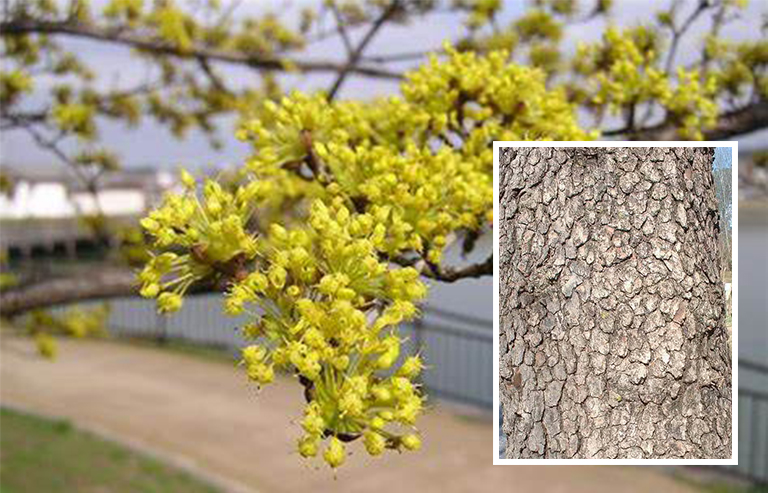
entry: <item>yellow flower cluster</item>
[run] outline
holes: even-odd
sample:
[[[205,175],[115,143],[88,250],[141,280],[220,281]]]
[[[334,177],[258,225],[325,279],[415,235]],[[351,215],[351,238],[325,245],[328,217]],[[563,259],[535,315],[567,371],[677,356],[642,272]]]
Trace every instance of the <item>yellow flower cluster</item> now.
[[[57,349],[56,340],[49,334],[41,332],[34,335],[35,342],[38,353],[43,357],[49,359],[55,359],[57,354]]]
[[[154,256],[140,274],[145,296],[157,296],[160,311],[174,311],[180,308],[183,291],[194,281],[217,273],[220,267],[242,257],[250,263],[247,275],[230,277],[223,309],[230,315],[250,314],[252,319],[242,332],[255,342],[242,350],[242,361],[248,376],[262,386],[273,381],[276,368],[295,373],[305,384],[310,398],[306,412],[316,426],[307,426],[298,448],[305,457],[315,455],[322,439],[331,438],[323,456],[332,468],[344,462],[344,441],[364,435],[367,451],[379,453],[385,448],[414,450],[419,442],[412,432],[397,434],[398,428],[413,426],[424,401],[413,381],[422,368],[420,359],[413,355],[400,370],[393,368],[400,355],[400,342],[394,326],[417,315],[414,303],[426,296],[426,287],[413,267],[394,269],[379,257],[387,248],[386,230],[392,225],[391,211],[382,208],[370,213],[351,213],[341,195],[330,200],[330,205],[318,199],[312,204],[306,226],[287,229],[275,223],[259,240],[236,228],[224,233],[214,224],[217,220],[225,224],[237,217],[242,227],[247,208],[235,207],[225,192],[208,182],[203,193],[205,199],[201,203],[193,193],[168,197],[164,206],[142,222],[145,228],[154,235],[156,248],[188,248],[190,253],[180,254],[165,250]],[[164,284],[161,279],[170,274],[176,276]],[[191,192],[195,184],[185,176]],[[211,211],[212,202],[222,206]]]
[[[646,103],[657,103],[668,112],[669,120],[679,127],[682,137],[700,140],[704,137],[702,131],[715,125],[719,112],[716,97],[725,78],[718,73],[710,73],[705,76],[698,70],[678,69],[674,80],[659,67],[658,50],[659,41],[655,30],[645,26],[640,26],[620,31],[612,26],[607,29],[601,41],[593,44],[581,44],[578,49],[575,64],[576,71],[590,78],[593,92],[592,103],[598,106],[605,105],[616,114]],[[710,40],[708,49],[711,54],[718,48],[716,42]]]
[[[76,103],[70,103],[68,104],[58,104],[53,107],[52,112],[52,117],[58,127],[65,132],[72,132],[85,138],[93,137],[95,133],[95,124],[94,120],[95,114],[95,107],[86,104]]]
[[[44,310],[35,310],[31,312],[27,321],[27,331],[33,335],[37,349],[41,356],[51,359],[55,358],[57,351],[55,335],[59,335],[78,338],[103,336],[106,332],[106,323],[110,312],[108,304],[103,304],[94,308],[72,307],[59,314]]]
[[[29,74],[20,70],[13,70],[0,72],[0,101],[4,106],[9,105],[17,100],[22,93],[28,93],[32,91],[33,87],[33,81]]]
[[[683,137],[702,141],[704,137],[702,130],[713,127],[716,123],[719,113],[719,109],[715,99],[718,89],[717,77],[712,73],[703,82],[698,70],[688,71],[681,67],[678,71],[677,76],[678,83],[674,90],[661,99],[661,102],[673,117],[680,128],[680,132]]]
[[[567,101],[562,91],[548,89],[545,84],[545,74],[541,70],[509,63],[509,53],[502,50],[480,56],[473,52],[459,53],[446,46],[450,58],[442,62],[433,56],[430,61],[409,75],[402,89],[403,95],[412,108],[423,108],[417,113],[429,120],[433,131],[439,132],[447,128],[469,143],[474,139],[480,139],[488,153],[492,140],[583,140],[590,137],[579,126],[574,113],[576,108]],[[470,156],[480,150],[477,145],[467,147],[464,143],[464,156]],[[492,166],[492,156],[484,153],[481,158],[486,166]]]
[[[157,298],[160,311],[173,312],[181,308],[183,295],[194,282],[233,269],[254,258],[257,252],[257,240],[246,229],[255,203],[270,189],[270,183],[253,181],[230,193],[214,180],[206,180],[202,188],[202,195],[198,196],[198,184],[190,174],[184,171],[181,176],[187,191],[182,195],[169,194],[160,208],[151,212],[148,217],[141,220],[142,228],[153,237],[152,245],[163,253],[152,256],[138,276],[142,284],[141,293],[144,297]]]
[[[416,315],[415,302],[426,296],[426,288],[413,268],[393,269],[380,260],[383,229],[388,222],[384,215],[352,214],[339,196],[328,205],[317,199],[312,205],[306,227],[287,229],[274,223],[260,245],[256,269],[243,279],[232,284],[226,296],[225,311],[234,315],[248,311],[254,319],[244,330],[244,334],[255,342],[242,350],[242,361],[250,378],[261,385],[272,382],[275,368],[293,372],[303,381],[310,397],[302,424],[305,434],[299,441],[299,452],[306,457],[316,456],[322,440],[331,438],[322,456],[332,468],[344,462],[344,440],[365,436],[366,450],[376,456],[386,448],[407,448],[417,442],[410,433],[396,434],[398,427],[412,427],[422,408],[422,397],[413,381],[423,367],[418,356],[409,357],[399,369],[393,368],[400,354],[400,340],[394,330],[395,325]]]
[[[244,124],[238,134],[241,139],[253,141],[256,152],[246,166],[258,179],[272,182],[284,202],[295,202],[297,198],[329,200],[338,196],[346,197],[352,213],[365,212],[388,217],[382,226],[384,251],[391,256],[410,251],[416,252],[438,265],[445,246],[455,239],[457,232],[479,230],[492,219],[492,140],[558,139],[568,140],[590,138],[578,126],[572,105],[568,103],[563,92],[546,90],[544,73],[538,70],[509,64],[507,52],[500,51],[481,57],[473,53],[460,53],[446,46],[449,56],[443,62],[434,57],[428,64],[408,75],[402,87],[402,96],[362,103],[349,101],[329,103],[321,93],[313,96],[296,93],[284,98],[280,104],[267,103],[258,118]]]
[[[157,298],[162,311],[173,311],[181,305],[181,297],[191,282],[216,276],[226,284],[224,310],[228,315],[249,317],[242,331],[250,344],[242,350],[242,364],[249,378],[259,385],[272,383],[278,370],[296,375],[304,387],[307,402],[297,451],[304,457],[321,456],[333,469],[345,462],[347,443],[360,438],[369,455],[379,455],[385,450],[417,450],[422,443],[414,425],[425,401],[415,381],[424,367],[419,355],[403,355],[397,325],[418,315],[416,303],[428,294],[419,269],[396,265],[438,266],[445,248],[466,232],[479,233],[492,221],[492,141],[496,139],[581,139],[589,137],[578,128],[573,108],[562,91],[547,91],[543,71],[508,64],[505,51],[483,57],[449,50],[447,60],[431,62],[408,76],[402,87],[402,96],[367,102],[329,102],[324,95],[293,94],[276,103],[266,103],[241,128],[237,136],[254,144],[254,153],[229,192],[208,180],[198,200],[194,180],[185,175],[186,194],[167,197],[164,205],[141,223],[154,238],[155,252],[140,275],[143,295]]]
[[[591,44],[582,43],[578,45],[575,63],[576,71],[590,78],[594,87],[592,102],[597,105],[607,104],[610,110],[617,112],[623,110],[626,105],[636,104],[667,97],[671,94],[667,77],[663,70],[656,67],[658,60],[658,40],[654,31],[643,25],[622,30],[612,27],[607,28],[601,41]]]

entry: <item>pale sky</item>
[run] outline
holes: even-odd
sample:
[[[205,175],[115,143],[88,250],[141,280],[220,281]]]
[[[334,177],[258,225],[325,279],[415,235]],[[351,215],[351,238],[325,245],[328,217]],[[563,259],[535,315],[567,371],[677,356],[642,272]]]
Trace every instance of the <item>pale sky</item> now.
[[[242,163],[249,153],[249,148],[232,137],[233,119],[227,119],[219,132],[225,146],[219,151],[210,148],[206,139],[192,131],[184,140],[177,140],[164,128],[149,122],[135,129],[126,129],[124,125],[108,123],[101,126],[103,143],[119,153],[127,167],[153,166],[158,167],[176,167],[181,165],[191,168],[213,165],[217,167]],[[422,19],[417,19],[405,26],[389,26],[384,29],[365,52],[370,55],[412,52],[440,46],[443,40],[457,38],[463,33],[459,16],[438,13]],[[65,42],[100,74],[99,84],[123,86],[140,80],[145,73],[145,66],[136,60],[125,48],[76,39]],[[1,133],[0,140],[2,162],[9,165],[48,166],[55,162],[49,154],[37,148],[24,133],[17,131]],[[647,19],[656,11],[668,5],[667,1],[620,0],[615,2],[613,22],[620,25],[633,25]],[[368,98],[397,92],[397,83],[361,77],[351,77],[343,87],[341,97]],[[727,28],[723,34],[733,39],[753,38],[760,35],[759,27],[765,7],[753,0],[742,21]],[[569,28],[563,46],[568,50],[573,50],[578,40],[594,40],[602,34],[602,20],[574,25]],[[309,51],[296,56],[302,59],[330,59],[343,60],[343,46],[336,39],[314,45]],[[283,77],[286,86],[300,89],[327,88],[334,77],[330,74],[305,77],[287,76]],[[227,79],[236,84],[247,84],[254,79],[254,73],[246,69],[236,67],[225,70]],[[243,1],[242,12],[256,12],[282,4],[279,0],[262,1]],[[522,9],[519,2],[510,1],[500,22],[503,26],[519,15]],[[741,149],[755,146],[767,132],[759,132],[757,136],[740,140]],[[679,49],[679,61],[684,62],[696,53],[688,43]],[[707,27],[705,21],[694,25],[689,41],[694,42]],[[42,104],[45,100],[34,98],[31,106]],[[290,16],[296,9],[281,10]],[[46,81],[40,79],[37,86],[45,86]],[[296,6],[307,2],[295,1],[290,4]],[[405,68],[409,64],[402,64],[391,68]]]

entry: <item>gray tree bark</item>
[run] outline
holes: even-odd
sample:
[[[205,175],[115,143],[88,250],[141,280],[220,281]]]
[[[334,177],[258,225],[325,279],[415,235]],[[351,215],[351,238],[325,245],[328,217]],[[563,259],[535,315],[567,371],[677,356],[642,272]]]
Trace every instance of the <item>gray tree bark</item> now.
[[[718,253],[718,211],[712,174],[713,148],[504,148],[500,154],[500,398],[503,406],[502,429],[507,438],[506,458],[729,458],[731,454],[731,355]]]

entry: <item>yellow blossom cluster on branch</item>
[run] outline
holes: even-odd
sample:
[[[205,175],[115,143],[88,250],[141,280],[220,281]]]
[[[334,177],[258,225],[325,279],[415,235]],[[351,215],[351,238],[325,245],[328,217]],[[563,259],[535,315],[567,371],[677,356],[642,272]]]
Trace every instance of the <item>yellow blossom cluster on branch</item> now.
[[[27,331],[33,336],[38,351],[44,358],[55,359],[57,352],[57,345],[55,336],[63,336],[76,338],[95,337],[103,336],[106,332],[106,322],[110,312],[108,304],[103,304],[93,308],[71,307],[60,313],[54,313],[44,310],[36,310],[31,312],[27,320]]]
[[[157,297],[160,311],[180,309],[183,294],[196,281],[220,283],[225,291],[223,309],[228,315],[249,317],[242,334],[251,342],[242,352],[242,363],[249,378],[261,386],[273,381],[277,369],[294,375],[304,386],[307,403],[297,448],[303,457],[321,456],[330,467],[340,467],[346,456],[348,443],[360,438],[366,451],[375,457],[387,449],[416,451],[422,442],[415,427],[425,399],[416,380],[424,365],[419,355],[402,355],[398,325],[418,315],[417,303],[428,294],[421,277],[439,272],[445,248],[464,234],[482,232],[492,221],[492,140],[497,139],[575,139],[588,137],[577,125],[573,109],[561,91],[547,91],[542,71],[507,64],[504,51],[481,57],[448,49],[447,60],[435,60],[407,76],[400,96],[368,102],[328,102],[323,95],[295,93],[278,103],[266,103],[256,119],[244,122],[238,136],[253,143],[254,153],[241,172],[241,181],[225,188],[210,178],[199,184],[184,172],[185,194],[167,196],[164,204],[141,222],[153,239],[155,253],[139,276],[144,296]]]

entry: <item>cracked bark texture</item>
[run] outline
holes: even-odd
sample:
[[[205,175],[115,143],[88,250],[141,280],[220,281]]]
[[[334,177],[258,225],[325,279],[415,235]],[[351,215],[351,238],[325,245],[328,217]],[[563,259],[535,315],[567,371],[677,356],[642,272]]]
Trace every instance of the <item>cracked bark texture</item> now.
[[[718,256],[718,213],[712,171],[714,148],[505,148],[500,151],[500,396],[503,407],[502,430],[507,437],[506,458],[729,458],[731,454],[731,360]]]

